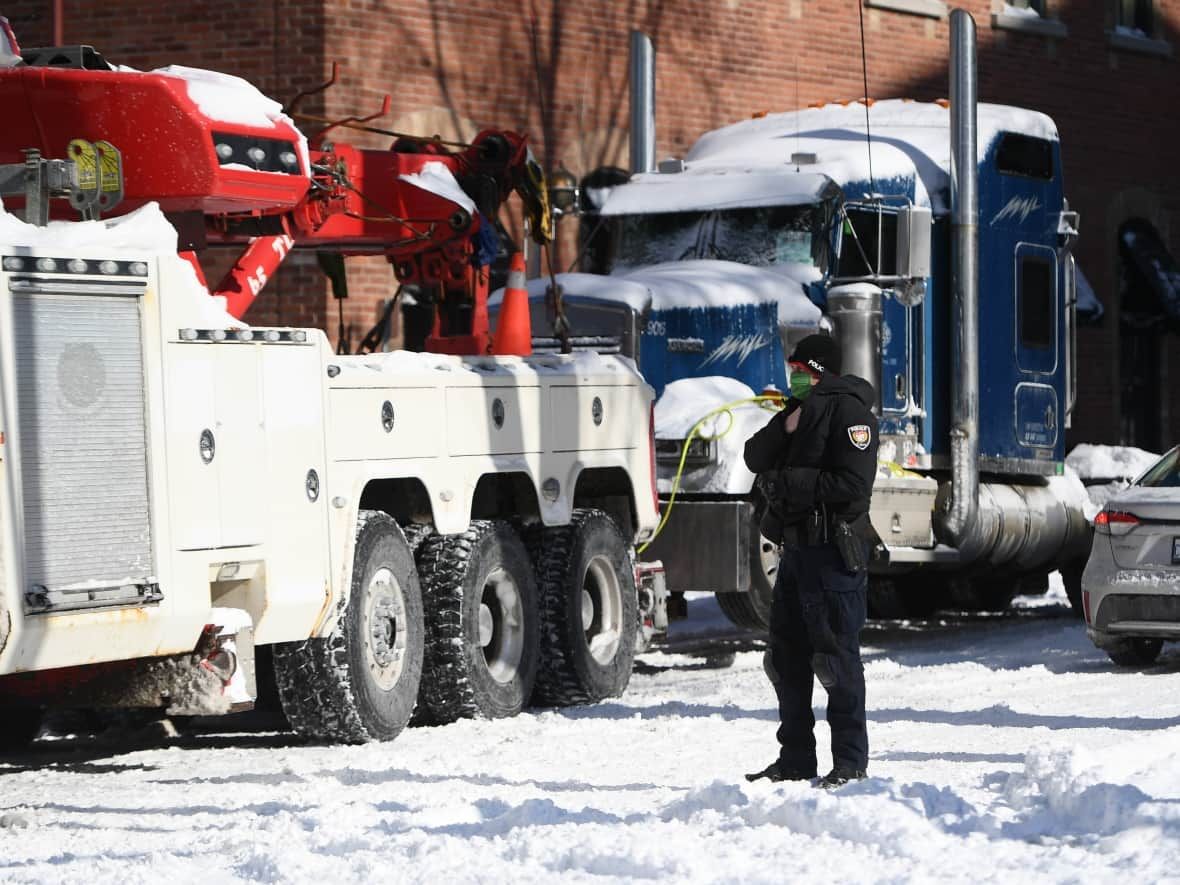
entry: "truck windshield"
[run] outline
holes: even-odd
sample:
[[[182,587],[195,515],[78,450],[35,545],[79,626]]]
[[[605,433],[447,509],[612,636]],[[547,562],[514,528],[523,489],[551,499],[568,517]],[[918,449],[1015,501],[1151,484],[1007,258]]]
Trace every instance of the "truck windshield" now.
[[[783,264],[796,264],[819,266],[823,252],[818,246],[824,240],[820,235],[823,218],[818,206],[771,206],[717,211],[713,232],[702,257],[713,258],[761,267]]]
[[[719,259],[760,267],[784,264],[801,264],[825,268],[827,248],[823,207],[817,205],[739,208],[705,212],[701,211],[620,216],[616,221],[614,270],[624,270],[669,261],[692,259]]]
[[[697,243],[701,227],[708,214],[697,211],[687,212],[620,216],[617,221],[615,259],[613,263],[616,269],[629,269],[671,261],[697,257]]]

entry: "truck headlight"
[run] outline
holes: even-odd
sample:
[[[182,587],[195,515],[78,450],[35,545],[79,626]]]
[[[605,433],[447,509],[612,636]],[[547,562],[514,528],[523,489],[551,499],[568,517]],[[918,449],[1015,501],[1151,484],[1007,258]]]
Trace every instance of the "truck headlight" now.
[[[715,441],[694,437],[688,444],[688,450],[685,456],[685,467],[710,464],[716,461]],[[676,467],[679,463],[684,447],[684,439],[656,439],[656,457],[658,464]]]

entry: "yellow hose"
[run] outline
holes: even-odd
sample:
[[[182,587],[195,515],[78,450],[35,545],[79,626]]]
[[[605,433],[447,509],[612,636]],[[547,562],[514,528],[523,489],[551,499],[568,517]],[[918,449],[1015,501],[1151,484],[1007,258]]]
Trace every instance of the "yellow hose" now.
[[[763,409],[780,410],[786,402],[784,395],[759,395],[754,397],[736,400],[717,407],[705,414],[694,424],[684,442],[677,470],[673,480],[672,488],[667,505],[655,532],[651,538],[637,549],[637,554],[642,554],[659,535],[666,523],[673,508],[683,472],[689,446],[694,437],[699,435],[702,440],[713,441],[723,438],[732,430],[735,422],[732,409],[742,405],[757,403]],[[714,416],[723,413],[728,414],[729,422],[724,431],[711,435],[706,435],[699,432],[704,423]]]

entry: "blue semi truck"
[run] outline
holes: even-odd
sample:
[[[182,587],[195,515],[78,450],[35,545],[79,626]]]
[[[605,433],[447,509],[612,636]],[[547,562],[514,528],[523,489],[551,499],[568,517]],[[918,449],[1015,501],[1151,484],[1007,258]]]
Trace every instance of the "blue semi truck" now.
[[[786,390],[785,358],[799,338],[820,330],[841,342],[846,372],[867,378],[877,390],[882,459],[870,514],[883,543],[872,567],[869,602],[878,615],[916,614],[949,603],[986,609],[1005,606],[1016,590],[1045,587],[1049,571],[1061,569],[1072,592],[1089,547],[1084,488],[1064,470],[1065,434],[1075,397],[1076,270],[1071,252],[1079,223],[1064,197],[1059,139],[1054,122],[1039,112],[974,102],[973,23],[954,16],[952,40],[968,43],[953,69],[950,102],[856,101],[752,118],[702,135],[683,159],[669,159],[598,194],[600,205],[582,218],[584,270],[555,277],[576,344],[618,349],[634,357],[659,396],[655,414],[660,493],[666,505],[676,485],[676,504],[647,556],[664,560],[670,590],[713,590],[731,621],[755,629],[766,625],[778,550],[756,530],[763,502],[740,456],[745,440],[769,415],[748,401],[714,417],[685,448],[691,426],[716,407],[753,398],[770,386]],[[535,328],[549,325],[554,281],[542,279],[530,283]]]

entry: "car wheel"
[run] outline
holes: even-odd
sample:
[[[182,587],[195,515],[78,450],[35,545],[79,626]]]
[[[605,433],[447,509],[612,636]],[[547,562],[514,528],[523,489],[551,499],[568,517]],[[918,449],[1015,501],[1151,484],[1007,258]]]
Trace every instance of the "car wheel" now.
[[[576,509],[569,525],[544,529],[535,535],[533,547],[541,606],[541,660],[533,702],[543,706],[558,706],[591,703],[622,694],[630,680],[639,625],[638,601],[628,544],[612,517],[598,509]]]
[[[1163,640],[1154,638],[1131,638],[1114,640],[1105,645],[1104,649],[1112,661],[1119,666],[1132,667],[1139,667],[1148,666],[1154,663],[1162,650]]]
[[[502,718],[517,715],[530,699],[537,673],[538,649],[537,590],[529,555],[516,532],[504,521],[474,520],[464,534],[428,537],[419,550],[418,560],[427,606],[427,634],[425,663],[419,703],[424,709],[417,719],[423,722],[447,723],[463,718]]]
[[[274,645],[273,656],[275,676],[283,710],[295,730],[310,737],[353,743],[392,739],[405,727],[413,711],[422,670],[424,633],[421,590],[410,547],[399,525],[385,513],[361,511],[356,539],[352,583],[347,603],[328,637]]]

